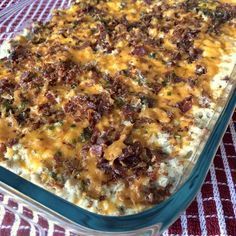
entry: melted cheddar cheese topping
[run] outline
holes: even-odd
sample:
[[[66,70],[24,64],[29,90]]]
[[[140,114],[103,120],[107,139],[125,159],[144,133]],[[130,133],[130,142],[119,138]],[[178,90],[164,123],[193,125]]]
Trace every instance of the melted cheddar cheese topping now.
[[[184,173],[184,168],[189,165],[202,137],[207,134],[207,127],[230,80],[229,76],[233,68],[235,60],[236,29],[235,25],[236,9],[235,1],[227,1],[197,0],[193,1],[153,0],[78,0],[68,9],[55,11],[51,20],[46,23],[36,23],[26,36],[21,35],[10,41],[10,53],[0,61],[0,164],[74,203],[91,211],[107,215],[121,215],[139,212],[164,200],[174,191],[175,184]]]

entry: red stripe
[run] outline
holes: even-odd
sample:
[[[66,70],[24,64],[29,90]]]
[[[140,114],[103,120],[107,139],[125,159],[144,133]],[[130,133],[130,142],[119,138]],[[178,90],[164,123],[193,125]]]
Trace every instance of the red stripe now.
[[[48,230],[49,225],[47,220],[41,216],[39,214],[38,219],[38,223],[45,231],[49,231]]]
[[[30,236],[31,227],[29,223],[25,220],[21,218],[20,224],[19,228],[17,232],[17,236]]]
[[[219,223],[217,217],[213,217],[209,218],[206,218],[206,223],[207,227],[208,235],[216,236],[220,234],[220,233]]]
[[[65,234],[65,229],[57,225],[54,225],[54,231],[53,236],[64,236]]]
[[[8,204],[7,204],[10,208],[17,209],[18,209],[18,203],[14,200],[10,198],[8,201]]]
[[[233,143],[231,134],[229,133],[225,133],[224,137],[223,138],[223,143]],[[228,127],[227,132],[229,132],[230,131]]]
[[[227,226],[227,231],[228,235],[230,235],[235,236],[236,234],[236,218],[232,219],[225,219],[226,223],[228,227]]]
[[[214,200],[213,193],[213,188],[212,184],[204,184],[201,191],[202,192],[203,204],[204,211],[205,215],[206,227],[207,229],[208,235],[218,235],[216,234],[213,234],[213,230],[214,232],[215,233],[217,232],[219,235],[220,229],[218,219],[215,219],[214,217],[213,221],[212,220],[211,218],[206,217],[206,216],[213,215],[217,215],[216,204]],[[214,223],[214,227],[212,230],[212,224],[211,222],[215,222]],[[210,180],[207,180],[211,182],[211,179],[209,175]],[[213,200],[210,200],[211,199]]]
[[[10,0],[5,0],[2,5],[1,5],[0,10],[4,9],[6,7],[8,6],[8,3],[9,5],[12,4],[16,3],[17,1],[19,1],[19,0],[11,0],[11,1]],[[11,3],[9,4],[9,3]]]
[[[28,218],[31,219],[33,218],[33,214],[32,210],[31,210],[24,206],[23,209],[23,215]]]
[[[226,155],[235,155],[235,148],[233,144],[232,143],[228,144],[229,143],[224,143],[226,151]]]
[[[202,198],[204,199],[205,198],[213,197],[213,187],[211,183],[205,183],[202,188],[201,190],[202,194]]]
[[[205,182],[208,181],[212,180],[211,179],[209,172],[206,177]]]
[[[230,200],[231,199],[225,198],[227,199],[222,199],[222,204],[225,216],[227,217],[225,218],[230,217],[234,217],[233,205],[232,204]]]
[[[176,222],[175,220],[175,222],[168,230],[168,231],[170,235],[173,234],[180,234],[181,236],[182,232],[181,222],[179,218]]]
[[[15,220],[15,216],[14,213],[10,212],[9,210],[5,209],[5,214],[3,219],[2,224],[0,227],[0,235],[3,236],[7,236],[11,235],[11,227],[13,224]]]
[[[197,202],[195,199],[195,202],[194,200],[186,211],[187,217],[188,221],[187,220],[188,228],[188,234],[191,235],[200,235],[201,233],[200,223],[199,219],[199,215]],[[189,217],[187,216],[191,216],[192,217]]]

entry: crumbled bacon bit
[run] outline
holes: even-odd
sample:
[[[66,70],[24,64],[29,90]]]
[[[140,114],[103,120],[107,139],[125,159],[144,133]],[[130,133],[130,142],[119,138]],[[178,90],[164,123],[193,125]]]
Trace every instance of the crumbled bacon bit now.
[[[99,198],[99,201],[103,201],[107,198],[106,197],[105,195],[101,195]]]
[[[103,152],[103,149],[101,145],[92,145],[90,149],[90,152],[94,155],[98,157],[101,157]]]
[[[112,175],[113,170],[112,169],[111,164],[110,166],[109,161],[103,158],[104,159],[102,159],[97,163],[97,167],[103,171],[104,171],[104,173],[108,175]]]
[[[149,5],[152,3],[152,0],[144,0],[145,3]]]
[[[136,119],[134,124],[134,128],[137,127],[139,127],[143,125],[148,124],[155,123],[155,120],[150,118],[144,117],[142,118]]]
[[[81,73],[79,68],[78,65],[73,62],[69,60],[67,61],[61,62],[57,64],[46,64],[44,68],[43,69],[43,74],[46,79],[49,83],[49,85],[54,86],[59,83],[63,83],[71,85],[71,84],[76,82],[76,76],[80,74]]]
[[[56,102],[56,100],[54,94],[51,92],[49,91],[45,93],[45,96],[51,104],[55,104]]]
[[[25,89],[36,87],[42,86],[43,84],[43,80],[39,77],[33,72],[29,71],[27,71],[23,73],[20,79],[20,86],[23,88],[27,88]]]
[[[3,154],[6,150],[6,145],[4,143],[0,143],[0,157],[2,153]]]
[[[150,87],[153,93],[158,94],[161,90],[163,87],[163,85],[161,83],[157,82],[158,83],[154,82],[156,83],[149,83],[149,87]]]
[[[11,147],[18,143],[19,141],[19,139],[18,138],[14,138],[9,140],[8,141],[6,144],[7,147]]]
[[[197,48],[190,48],[189,53],[189,61],[192,62],[198,59],[202,56],[203,51],[201,49]]]
[[[15,47],[11,53],[9,57],[10,60],[14,63],[19,63],[20,61],[25,59],[29,57],[30,55],[30,51],[25,47],[27,46],[19,45]]]
[[[174,83],[179,83],[184,81],[181,77],[177,76],[174,71],[169,71],[171,72],[167,72],[165,75],[165,79],[168,81],[172,81]]]
[[[139,108],[131,106],[131,105],[128,104],[123,107],[123,112],[125,119],[130,121],[133,122],[135,121],[138,115],[139,109]]]
[[[144,46],[137,46],[137,48],[136,46],[132,52],[133,55],[139,56],[143,56],[147,55],[148,52],[147,51]]]
[[[189,111],[192,107],[192,96],[185,98],[184,100],[178,103],[177,102],[177,106],[181,111],[181,112],[185,113]]]
[[[166,188],[157,187],[153,184],[151,182],[150,186],[143,186],[143,189],[142,187],[141,191],[145,197],[143,198],[145,199],[144,202],[151,204],[156,204],[164,200],[169,194],[169,189],[168,187]]]
[[[45,103],[41,105],[40,105],[38,109],[39,109],[39,111],[43,113],[45,116],[49,116],[53,114],[54,112],[51,107],[49,103]]]
[[[130,168],[132,168],[139,164],[140,160],[140,156],[142,151],[142,146],[140,142],[136,141],[134,144],[130,145],[124,149],[122,155],[115,160],[114,163],[121,163],[127,167]]]
[[[0,79],[0,94],[2,94],[6,92],[7,93],[8,93],[12,94],[16,86],[15,84],[8,79]]]

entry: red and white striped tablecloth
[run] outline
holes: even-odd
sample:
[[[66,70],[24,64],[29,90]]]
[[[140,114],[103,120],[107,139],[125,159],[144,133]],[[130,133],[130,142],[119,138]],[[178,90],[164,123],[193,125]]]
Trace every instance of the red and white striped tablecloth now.
[[[217,152],[216,156],[201,190],[198,194],[196,198],[189,207],[171,227],[162,234],[168,236],[236,236],[236,112],[231,121]],[[14,200],[2,194],[0,188],[0,236],[18,236],[39,235],[43,231],[47,235],[59,236],[72,235],[69,230],[55,224],[29,209],[29,207],[19,204]],[[0,43],[4,39],[10,38],[14,32],[24,27],[26,22],[33,20],[44,20],[50,18],[50,12],[52,8],[62,8],[66,7],[70,4],[70,0],[0,0],[0,14],[7,9],[7,7],[12,6],[16,3],[23,2],[20,8],[15,12],[13,7],[11,7],[12,15],[7,14],[0,18]],[[28,6],[23,5],[28,2],[32,2]],[[18,216],[19,212],[24,218]]]

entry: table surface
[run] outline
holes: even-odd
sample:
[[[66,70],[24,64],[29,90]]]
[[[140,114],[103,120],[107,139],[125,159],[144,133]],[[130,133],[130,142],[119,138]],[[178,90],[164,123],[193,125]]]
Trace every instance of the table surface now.
[[[236,236],[236,112],[232,119],[220,145],[213,163],[206,178],[205,182],[196,198],[189,207],[169,229],[165,231],[163,235],[168,236],[176,236],[180,235],[193,236],[214,236],[218,235],[223,236]],[[35,235],[39,235],[37,229],[38,226],[46,230],[49,235],[59,236],[70,235],[69,231],[51,222],[39,215],[33,212],[28,208],[19,204],[13,199],[12,200],[0,193],[0,201],[18,211],[23,215],[31,219],[36,222],[36,226],[29,223],[24,219],[18,219],[17,214],[5,207],[0,206],[0,236],[17,235],[22,236]],[[35,0],[27,7],[22,6],[12,17],[5,17],[0,20],[0,42],[4,39],[12,37],[13,32],[22,27],[22,23],[27,19],[40,20],[48,19],[50,15],[50,10],[52,7],[56,8],[67,7],[71,2],[67,0]],[[20,0],[0,0],[0,11],[10,6],[15,3],[20,2]]]

